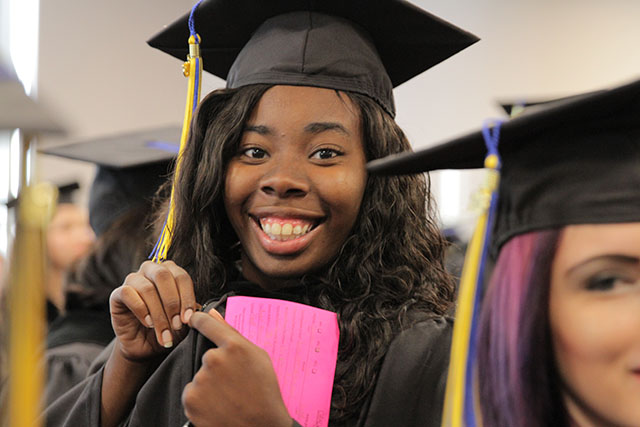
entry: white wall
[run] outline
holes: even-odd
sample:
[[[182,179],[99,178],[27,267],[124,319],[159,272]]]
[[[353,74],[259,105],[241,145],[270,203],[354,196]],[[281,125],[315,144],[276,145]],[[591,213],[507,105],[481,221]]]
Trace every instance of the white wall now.
[[[53,108],[68,128],[69,134],[63,138],[41,138],[41,146],[69,143],[88,138],[135,130],[181,123],[186,93],[186,80],[181,73],[181,62],[147,46],[146,40],[175,18],[190,10],[192,0],[41,0],[39,96],[42,102]],[[94,166],[80,162],[41,155],[39,163],[39,177],[59,184],[79,180],[84,186],[83,201],[93,176]]]
[[[640,76],[640,0],[413,0],[416,4],[480,36],[482,41],[398,88],[396,94],[398,120],[417,149],[478,128],[484,119],[501,115],[495,99],[518,99],[523,96],[548,97],[562,96],[624,83]],[[45,144],[60,143],[109,133],[181,122],[184,105],[186,80],[180,74],[180,62],[146,46],[145,40],[167,23],[191,8],[193,0],[41,0],[40,65],[39,95],[49,105],[53,105],[69,126],[70,134],[66,139],[44,140]],[[434,173],[434,191],[439,198],[450,196],[443,204],[466,207],[469,191],[476,186],[477,174],[464,172],[459,187],[450,178],[442,179]],[[48,158],[40,161],[40,177],[63,182],[79,176],[90,182],[92,168],[75,162]],[[211,77],[204,81],[204,90],[222,86],[222,80]],[[458,218],[447,213],[443,219],[449,224]]]
[[[617,85],[640,78],[640,0],[623,0],[415,0],[416,4],[478,35],[483,40],[397,89],[398,121],[408,133],[414,147],[422,147],[438,143],[479,128],[485,118],[499,117],[503,114],[496,104],[496,99],[549,98],[564,96]],[[458,206],[462,209],[455,217],[443,211],[443,220],[448,225],[469,217],[468,206],[471,192],[478,188],[479,172],[458,172],[432,173],[433,187],[441,205]],[[460,187],[449,180],[453,177],[460,181]]]

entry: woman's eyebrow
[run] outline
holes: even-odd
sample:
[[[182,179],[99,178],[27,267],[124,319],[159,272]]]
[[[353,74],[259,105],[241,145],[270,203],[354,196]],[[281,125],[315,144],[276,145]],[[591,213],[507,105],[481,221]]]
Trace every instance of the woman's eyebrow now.
[[[304,132],[313,134],[317,134],[328,131],[334,131],[350,137],[349,131],[341,124],[334,122],[314,122],[304,126]],[[244,132],[254,132],[263,135],[273,135],[275,132],[271,127],[263,125],[246,125],[244,128]]]
[[[307,133],[318,134],[327,131],[335,131],[342,134],[346,136],[350,136],[349,132],[342,124],[334,122],[315,122],[309,124],[305,126],[304,131]]]
[[[253,132],[257,133],[261,135],[269,135],[273,134],[273,130],[270,128],[266,126],[262,125],[246,125],[244,128],[244,132]]]
[[[568,275],[577,269],[587,264],[600,261],[607,262],[614,262],[628,264],[632,265],[636,265],[640,264],[640,258],[628,255],[618,254],[606,254],[604,255],[600,255],[589,258],[575,265],[568,270],[566,274]]]

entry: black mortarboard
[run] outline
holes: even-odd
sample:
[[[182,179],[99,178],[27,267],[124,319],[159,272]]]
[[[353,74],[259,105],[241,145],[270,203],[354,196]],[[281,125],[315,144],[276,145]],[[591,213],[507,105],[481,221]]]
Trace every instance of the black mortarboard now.
[[[117,168],[129,167],[147,163],[151,163],[175,158],[178,153],[181,131],[180,126],[169,126],[114,135],[82,141],[67,145],[39,149],[41,153],[90,162],[99,165]]]
[[[89,214],[91,226],[97,235],[101,235],[118,217],[136,206],[151,202],[155,193],[168,178],[172,171],[172,161],[165,160],[157,162],[124,168],[118,168],[99,166],[90,191],[89,202]]]
[[[496,222],[493,233],[493,252],[514,235],[536,230],[559,227],[571,224],[628,222],[640,221],[640,80],[625,85],[558,103],[553,103],[541,110],[529,111],[504,123],[501,128],[499,150],[502,157],[502,166]],[[475,132],[443,144],[413,153],[405,153],[369,162],[368,169],[373,174],[404,174],[446,169],[482,168],[486,152],[485,143],[481,132]]]
[[[206,71],[227,80],[227,87],[234,88],[257,83],[316,86],[365,94],[377,101],[390,115],[396,114],[391,89],[476,42],[478,38],[403,0],[205,0],[194,10],[195,29],[201,38],[200,50]],[[150,45],[183,60],[188,56],[188,13],[149,40]]]
[[[517,101],[498,101],[498,103],[508,116],[512,117],[520,114],[525,110],[530,110],[533,108],[540,109],[548,107],[550,103],[565,102],[578,99],[578,98],[595,94],[595,92],[586,93],[557,98],[550,98],[546,99],[538,98],[532,99],[522,98]]]
[[[78,182],[72,182],[67,184],[58,185],[58,198],[57,200],[58,204],[63,203],[74,203],[74,193],[79,190],[80,186]]]
[[[89,195],[89,209],[90,223],[97,235],[102,234],[119,216],[135,206],[149,201],[157,190],[168,178],[172,171],[173,161],[177,155],[181,131],[179,127],[174,126],[134,132],[93,139],[68,145],[40,150],[44,153],[93,163],[99,165]]]

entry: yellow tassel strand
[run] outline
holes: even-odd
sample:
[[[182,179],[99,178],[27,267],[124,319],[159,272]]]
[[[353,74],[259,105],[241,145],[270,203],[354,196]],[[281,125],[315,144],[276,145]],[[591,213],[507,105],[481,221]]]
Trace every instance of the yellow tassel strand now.
[[[44,365],[43,360],[45,328],[45,274],[46,252],[45,232],[52,215],[57,196],[57,188],[49,184],[42,183],[24,189],[20,196],[16,234],[11,258],[8,308],[10,313],[9,318],[9,391],[8,396],[9,426],[38,426],[42,424],[39,420],[44,382]]]
[[[474,311],[474,304],[482,259],[485,240],[489,217],[489,209],[492,195],[498,187],[499,179],[499,173],[497,169],[500,160],[494,155],[488,155],[485,160],[485,166],[488,170],[485,183],[479,193],[479,197],[476,201],[477,205],[481,212],[478,218],[474,232],[466,252],[460,284],[451,349],[442,421],[441,426],[446,427],[464,427],[464,422],[465,377],[468,357],[468,348]]]
[[[172,239],[172,235],[175,224],[175,184],[180,173],[183,154],[186,144],[188,138],[190,125],[195,107],[199,103],[202,71],[202,60],[199,47],[200,37],[189,36],[189,55],[186,62],[183,65],[183,75],[188,78],[188,91],[184,117],[179,151],[174,174],[174,183],[171,194],[168,214],[166,222],[159,239],[155,250],[151,257],[154,262],[161,262],[166,260]]]

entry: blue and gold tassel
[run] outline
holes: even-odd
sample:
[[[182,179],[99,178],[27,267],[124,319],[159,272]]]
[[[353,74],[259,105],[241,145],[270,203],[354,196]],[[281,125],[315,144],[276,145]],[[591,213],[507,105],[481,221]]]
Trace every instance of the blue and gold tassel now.
[[[153,261],[159,263],[167,259],[167,255],[171,244],[173,232],[175,224],[175,185],[181,170],[182,159],[189,133],[190,124],[194,113],[200,101],[200,94],[202,70],[202,58],[200,54],[200,36],[195,32],[194,17],[194,12],[202,0],[200,0],[192,8],[189,18],[189,24],[190,36],[188,40],[189,48],[189,54],[186,61],[183,65],[183,75],[188,78],[188,92],[182,129],[180,145],[174,175],[174,182],[171,193],[169,208],[162,231],[149,257]]]
[[[452,343],[442,422],[442,427],[474,427],[478,424],[474,380],[474,363],[476,352],[476,329],[479,312],[485,261],[487,256],[498,197],[501,161],[498,151],[499,136],[501,121],[493,121],[490,125],[487,121],[483,127],[483,135],[487,148],[487,153],[484,164],[487,171],[487,179],[480,191],[479,198],[481,213],[477,221],[475,230],[466,252],[460,285]]]

